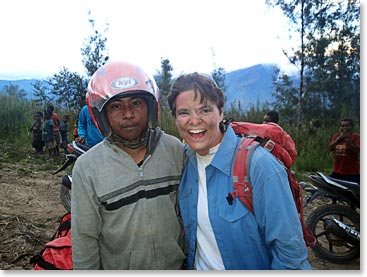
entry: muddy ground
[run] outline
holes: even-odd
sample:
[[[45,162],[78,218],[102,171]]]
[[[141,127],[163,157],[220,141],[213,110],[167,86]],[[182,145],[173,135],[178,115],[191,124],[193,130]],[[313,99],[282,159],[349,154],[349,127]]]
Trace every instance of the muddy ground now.
[[[52,161],[46,161],[44,155],[38,156],[25,152],[16,154],[20,156],[15,160],[10,157],[11,154],[3,144],[0,150],[0,261],[0,270],[29,270],[33,267],[29,262],[30,258],[41,250],[54,233],[58,225],[59,220],[66,212],[60,201],[59,194],[61,177],[66,173],[64,171],[56,175],[52,175],[55,169],[62,163],[63,159],[62,155]],[[360,270],[360,261],[358,260],[350,264],[344,265],[334,264],[316,257],[309,248],[309,260],[313,268],[317,270]],[[305,209],[305,213],[306,219],[308,214],[313,207]]]

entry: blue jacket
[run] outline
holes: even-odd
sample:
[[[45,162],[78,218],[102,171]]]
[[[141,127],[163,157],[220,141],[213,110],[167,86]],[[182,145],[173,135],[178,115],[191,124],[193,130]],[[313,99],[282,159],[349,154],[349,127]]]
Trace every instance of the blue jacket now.
[[[232,161],[239,138],[235,134],[232,128],[228,129],[217,152],[210,165],[206,167],[207,188],[209,207],[209,217],[225,268],[229,270],[240,269],[256,270],[279,269],[312,269],[307,259],[308,252],[303,239],[302,231],[294,201],[290,190],[286,172],[283,167],[271,153],[259,146],[255,151],[251,160],[250,173],[255,214],[253,214],[236,198],[231,206],[227,203],[226,196],[233,190],[232,179]],[[198,178],[196,155],[192,148],[186,147],[187,163],[179,187],[179,202],[188,244],[188,269],[193,269],[195,255],[197,224]]]
[[[103,140],[103,137],[99,130],[94,123],[89,112],[88,107],[86,104],[81,110],[78,120],[78,133],[79,137],[84,137],[85,139],[85,144],[90,146],[94,146],[95,145]]]

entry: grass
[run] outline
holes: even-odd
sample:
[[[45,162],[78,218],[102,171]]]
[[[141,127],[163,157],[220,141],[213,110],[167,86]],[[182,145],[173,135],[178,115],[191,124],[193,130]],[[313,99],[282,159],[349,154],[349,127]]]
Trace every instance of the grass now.
[[[63,158],[59,157],[50,162],[45,162],[44,158],[33,155],[34,151],[31,147],[31,142],[30,127],[33,122],[33,116],[36,111],[43,110],[38,104],[7,95],[0,95],[0,116],[2,119],[0,122],[0,167],[4,163],[13,163],[19,161],[35,163],[41,165],[42,170],[51,170],[59,166]],[[338,122],[332,123],[325,122],[317,127],[304,127],[300,130],[286,124],[280,124],[292,137],[297,145],[298,156],[296,161],[291,170],[302,173],[317,171],[322,171],[328,174],[331,170],[333,162],[327,146],[331,137],[338,129]],[[173,118],[168,110],[161,110],[159,125],[162,130],[181,139],[178,132]],[[260,122],[263,112],[254,109],[253,113],[240,118],[238,120],[254,122]],[[55,110],[59,115],[70,114],[73,119],[69,123],[71,127],[69,138],[72,138],[72,131],[77,113],[74,111],[59,110]],[[357,133],[360,128],[355,128]]]

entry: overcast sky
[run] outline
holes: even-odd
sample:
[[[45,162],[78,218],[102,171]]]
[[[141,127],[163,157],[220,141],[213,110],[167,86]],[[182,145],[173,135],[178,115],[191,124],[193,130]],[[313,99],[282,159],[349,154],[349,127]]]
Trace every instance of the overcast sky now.
[[[92,28],[88,20],[88,10],[91,10],[91,18],[95,19],[97,28],[107,39],[107,48],[111,60],[123,59],[138,63],[153,74],[160,69],[160,58],[169,58],[175,74],[197,71],[210,73],[215,67],[222,67],[228,72],[262,63],[276,63],[285,68],[288,62],[281,50],[292,45],[289,39],[287,20],[279,10],[268,9],[262,0],[134,0],[121,0],[117,1],[107,0],[65,0],[61,1],[41,0],[12,0],[10,1],[0,1],[0,79],[42,78],[49,77],[56,73],[65,65],[69,70],[84,74],[80,49],[88,36],[92,34]],[[102,33],[106,23],[110,24],[107,33]]]

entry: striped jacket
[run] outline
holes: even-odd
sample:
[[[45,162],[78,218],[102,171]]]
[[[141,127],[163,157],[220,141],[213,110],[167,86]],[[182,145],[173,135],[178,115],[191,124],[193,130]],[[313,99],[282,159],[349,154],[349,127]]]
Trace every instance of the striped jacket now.
[[[183,239],[181,235],[181,227],[176,215],[177,190],[183,166],[183,146],[177,138],[163,133],[152,155],[148,156],[140,167],[135,163],[131,156],[106,139],[78,159],[73,169],[72,208],[72,244],[74,269],[179,269],[185,257],[182,249]]]

